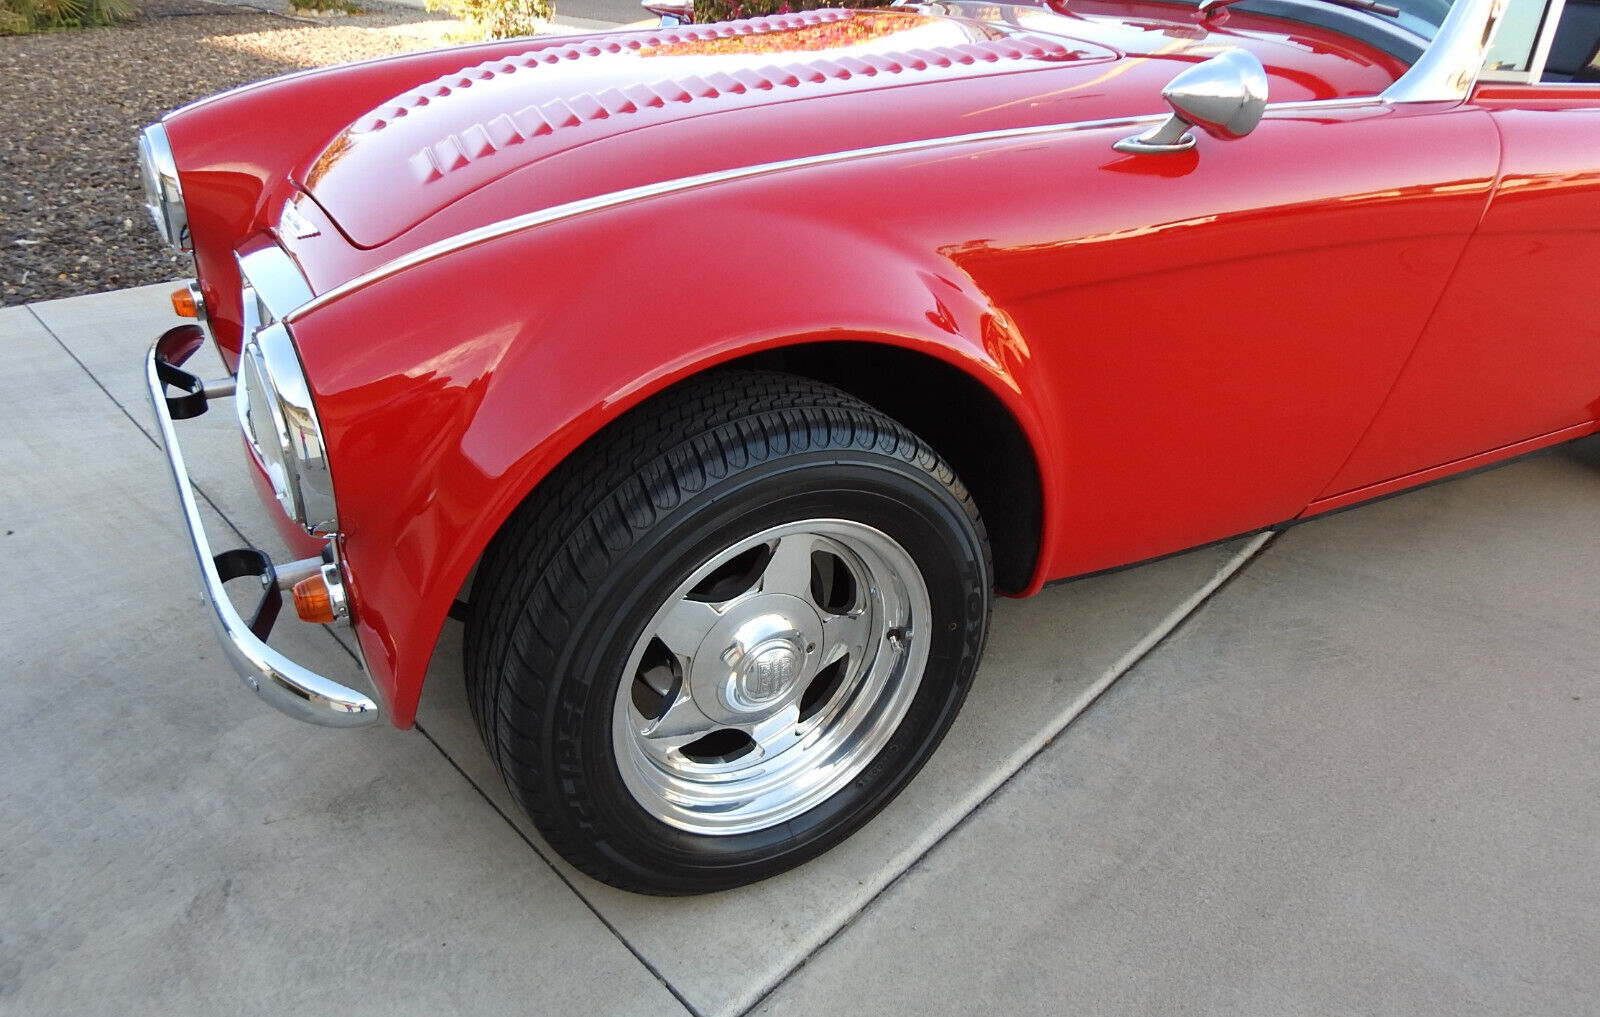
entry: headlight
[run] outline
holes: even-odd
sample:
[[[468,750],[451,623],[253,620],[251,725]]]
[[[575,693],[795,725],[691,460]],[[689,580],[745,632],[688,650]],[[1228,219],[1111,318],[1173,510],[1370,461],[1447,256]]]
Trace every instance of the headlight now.
[[[240,358],[235,400],[240,423],[252,451],[271,482],[276,498],[286,514],[314,535],[326,535],[338,530],[331,480],[320,429],[307,384],[287,329],[280,322],[263,326],[246,339]],[[253,291],[245,289],[246,308],[254,301]]]
[[[164,239],[178,251],[186,253],[193,251],[187,216],[175,162],[163,124],[158,123],[145,127],[139,138],[140,170],[146,205]]]

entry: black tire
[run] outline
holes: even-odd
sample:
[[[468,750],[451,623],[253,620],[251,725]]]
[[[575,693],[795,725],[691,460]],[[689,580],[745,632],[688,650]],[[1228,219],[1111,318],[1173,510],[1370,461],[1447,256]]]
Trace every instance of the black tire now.
[[[893,799],[931,755],[963,702],[982,650],[991,605],[992,569],[986,536],[972,500],[951,469],[912,433],[849,395],[807,379],[772,373],[723,372],[692,380],[639,407],[563,463],[513,515],[485,553],[471,595],[465,642],[465,681],[475,721],[512,794],[551,845],[580,870],[623,889],[660,894],[707,892],[761,880],[815,856],[851,834]],[[841,745],[827,772],[852,775],[817,802],[782,784],[729,821],[710,808],[678,815],[628,781],[696,779],[703,766],[741,767],[740,753],[770,751],[796,768],[807,765],[801,725],[817,725],[816,745]],[[653,635],[664,611],[700,603],[749,621],[742,633],[776,625],[771,640],[751,650],[752,635],[720,655],[678,656]],[[753,723],[715,732],[716,743],[750,741],[709,757],[711,738],[665,749],[645,733],[666,722],[651,717],[658,690],[663,713],[680,700]],[[771,558],[798,546],[809,564],[804,595],[781,599]],[[814,622],[797,600],[814,610],[818,625],[851,623],[850,635],[832,641],[799,634]],[[715,697],[704,691],[703,672],[732,667]],[[722,603],[701,589],[713,581],[745,590]],[[807,678],[823,651],[844,655]],[[727,559],[710,577],[688,588],[693,575]],[[709,829],[716,822],[755,823],[759,828]],[[880,709],[882,724],[847,718]],[[822,589],[821,569],[842,593]],[[646,672],[643,653],[665,661]],[[769,708],[783,717],[754,724]],[[836,691],[849,673],[853,691]],[[767,695],[773,706],[748,706]]]

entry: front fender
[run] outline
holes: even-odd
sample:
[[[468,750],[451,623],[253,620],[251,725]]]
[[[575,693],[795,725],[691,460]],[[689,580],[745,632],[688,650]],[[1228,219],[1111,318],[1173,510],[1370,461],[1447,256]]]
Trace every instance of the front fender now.
[[[769,179],[719,190],[715,205],[684,192],[481,242],[347,292],[291,320],[316,395],[333,466],[358,631],[370,667],[398,726],[412,723],[428,659],[451,604],[491,536],[557,463],[633,406],[689,376],[752,354],[790,345],[850,340],[889,344],[942,360],[983,383],[1014,415],[1042,464],[1051,458],[1038,409],[1042,400],[1025,339],[934,243],[907,242],[903,222],[891,233],[879,220],[813,202],[805,211]],[[686,235],[709,238],[698,259],[684,260]],[[1054,501],[1046,480],[1046,518]]]

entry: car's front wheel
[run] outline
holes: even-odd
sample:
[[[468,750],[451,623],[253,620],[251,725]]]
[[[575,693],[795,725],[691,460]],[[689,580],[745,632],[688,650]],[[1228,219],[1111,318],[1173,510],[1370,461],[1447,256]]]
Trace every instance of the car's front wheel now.
[[[976,667],[988,619],[991,578],[986,538],[970,497],[948,466],[906,429],[836,389],[790,376],[741,372],[707,376],[650,401],[562,466],[509,521],[480,566],[467,633],[466,676],[475,719],[513,794],[551,844],[580,869],[624,888],[661,893],[705,892],[757,880],[798,864],[845,838],[890,801],[922,766],[954,718]]]

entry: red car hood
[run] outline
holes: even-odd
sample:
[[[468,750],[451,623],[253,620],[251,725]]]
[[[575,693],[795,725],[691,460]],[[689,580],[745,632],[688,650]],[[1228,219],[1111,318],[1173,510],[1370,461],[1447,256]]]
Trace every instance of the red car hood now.
[[[771,139],[747,114],[754,109],[800,103],[822,104],[839,124],[851,118],[851,96],[917,82],[948,82],[1027,71],[1062,63],[1112,59],[1112,52],[1086,43],[899,12],[820,12],[586,41],[465,68],[388,101],[353,121],[308,167],[299,181],[355,245],[367,247],[382,245],[485,186],[515,175],[517,212],[583,196],[598,174],[582,160],[557,158],[636,132],[659,135],[692,121],[736,119],[742,129],[694,163],[698,171],[827,151],[844,138],[855,148],[855,130],[816,131],[775,153]],[[685,168],[663,166],[659,136],[623,152],[606,144],[603,159],[632,163],[629,183],[641,183]],[[794,132],[794,118],[779,117],[783,132]]]
[[[361,248],[410,247],[513,215],[653,181],[841,150],[1035,124],[1158,112],[1161,86],[1182,67],[1236,44],[1256,51],[1274,77],[1274,98],[1307,98],[1378,89],[1393,75],[1367,55],[1305,44],[1283,33],[1290,27],[1236,33],[1201,23],[1191,9],[1165,6],[1169,20],[1097,19],[1014,7],[1008,23],[895,11],[818,11],[731,23],[590,37],[466,67],[402,94],[357,117],[294,176],[349,242]]]

